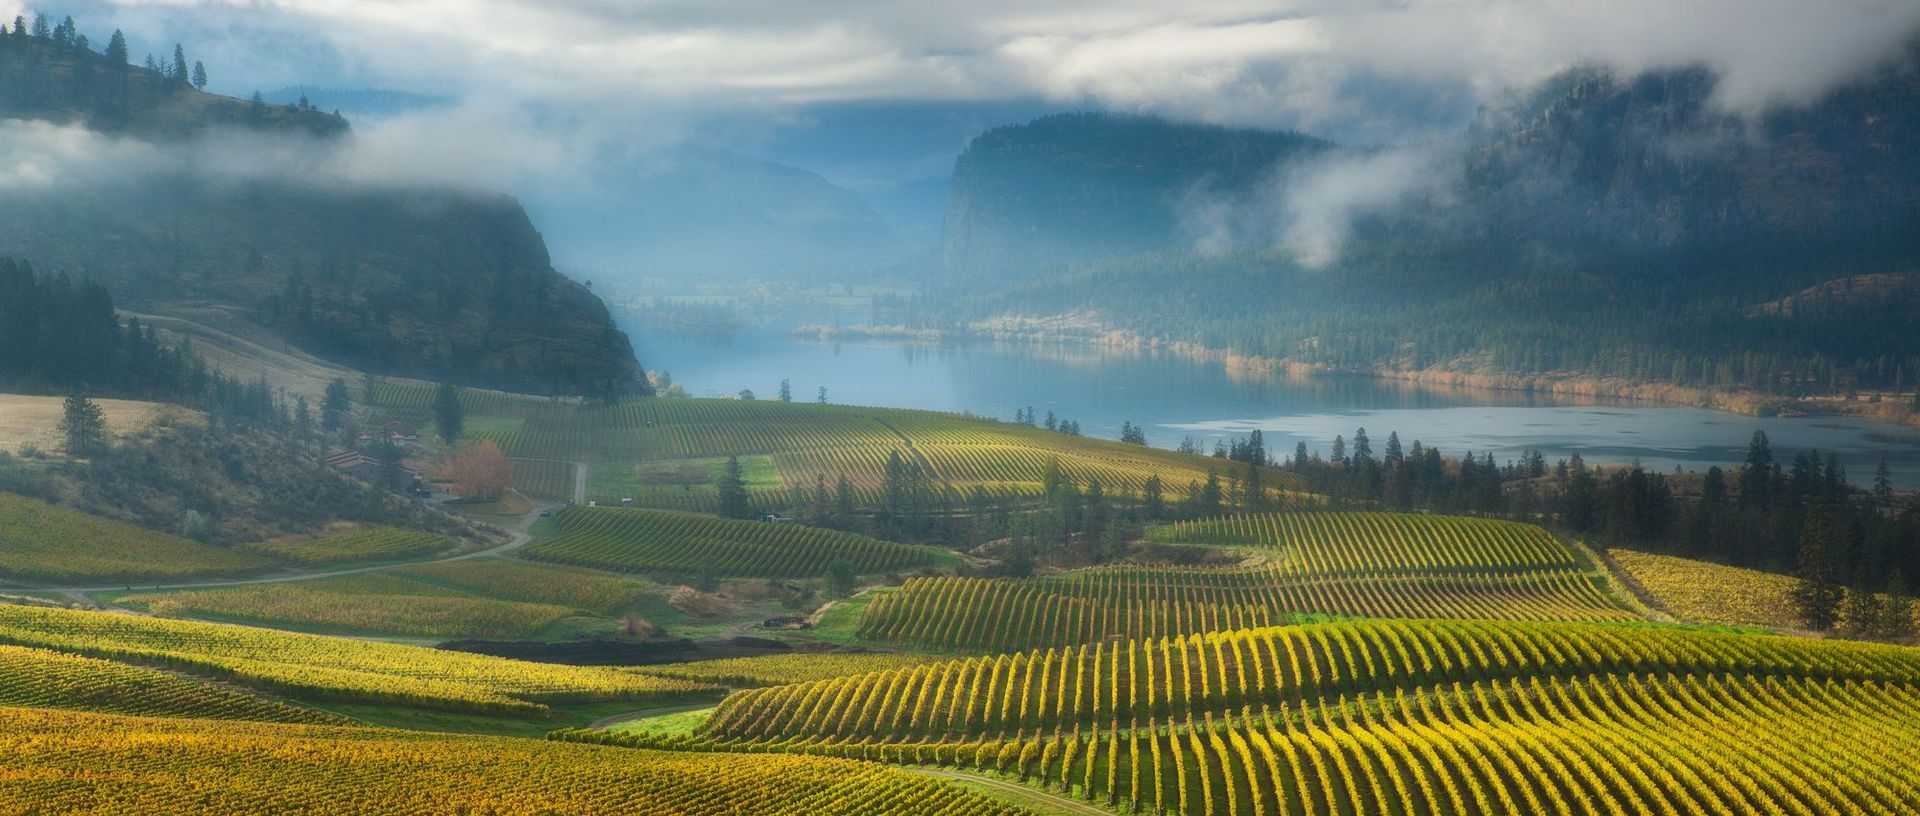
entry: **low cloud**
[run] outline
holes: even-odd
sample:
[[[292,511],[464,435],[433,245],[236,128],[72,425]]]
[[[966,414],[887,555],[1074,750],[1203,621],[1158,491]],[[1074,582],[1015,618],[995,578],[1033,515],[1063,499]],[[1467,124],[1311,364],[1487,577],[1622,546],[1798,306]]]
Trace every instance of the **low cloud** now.
[[[1201,186],[1189,192],[1177,207],[1183,230],[1195,252],[1210,255],[1247,250],[1284,253],[1303,267],[1318,269],[1336,262],[1360,219],[1403,212],[1417,202],[1430,212],[1452,206],[1452,193],[1460,176],[1458,146],[1448,142],[1381,150],[1333,152],[1280,164],[1248,192],[1227,195]]]

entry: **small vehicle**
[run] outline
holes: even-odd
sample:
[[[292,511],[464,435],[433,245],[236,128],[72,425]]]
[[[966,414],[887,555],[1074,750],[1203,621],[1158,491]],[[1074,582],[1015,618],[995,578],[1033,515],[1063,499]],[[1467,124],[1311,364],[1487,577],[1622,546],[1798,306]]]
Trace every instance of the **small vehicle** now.
[[[553,511],[551,507],[544,506],[539,508],[539,517],[544,518],[549,518],[553,516]]]

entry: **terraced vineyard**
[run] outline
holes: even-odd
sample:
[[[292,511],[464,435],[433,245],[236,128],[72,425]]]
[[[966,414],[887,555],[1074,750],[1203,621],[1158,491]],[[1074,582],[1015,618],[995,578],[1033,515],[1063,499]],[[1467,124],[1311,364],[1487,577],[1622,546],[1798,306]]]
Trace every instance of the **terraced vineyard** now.
[[[634,580],[591,570],[494,558],[411,565],[390,570],[393,574],[482,596],[543,605],[559,605],[606,615],[617,614],[647,590],[648,585]]]
[[[1040,492],[1043,471],[1056,458],[1063,472],[1083,484],[1098,481],[1110,495],[1138,494],[1147,478],[1157,474],[1170,492],[1229,468],[1217,460],[1112,441],[1069,436],[1037,428],[933,412],[761,400],[681,399],[632,400],[615,406],[593,406],[470,390],[464,395],[474,438],[493,438],[514,461],[515,478],[524,493],[551,501],[573,497],[571,462],[629,464],[702,460],[731,455],[769,457],[784,483],[751,491],[755,506],[774,508],[790,503],[793,486],[811,487],[817,474],[848,477],[860,503],[876,503],[888,455],[895,451],[926,468],[932,481],[958,500],[976,485],[1001,495],[1034,496]],[[587,496],[607,503],[631,496],[641,506],[712,513],[716,497],[693,482],[627,491],[605,478],[588,480]],[[375,404],[383,414],[425,424],[431,417],[432,388],[384,384],[375,386]],[[1293,487],[1298,479],[1288,471],[1268,470],[1262,482],[1276,491]]]
[[[933,566],[945,556],[934,548],[904,545],[816,527],[719,519],[659,511],[600,508],[570,508],[558,516],[562,532],[525,548],[524,555],[532,559],[628,572],[692,573],[709,564],[720,575],[763,577],[801,577],[822,575],[835,560],[844,560],[861,575]]]
[[[246,545],[248,549],[306,566],[320,566],[350,562],[395,560],[426,555],[451,548],[456,542],[447,536],[415,530],[387,527],[381,527],[307,539],[271,541]]]
[[[691,737],[575,734],[574,738],[693,750],[814,752],[986,770],[1034,780],[1095,802],[1159,813],[1313,813],[1904,812],[1920,805],[1920,790],[1907,770],[1919,755],[1920,651],[1899,647],[1621,625],[1490,622],[1363,622],[1243,631],[1180,639],[956,661],[734,694]]]
[[[264,689],[329,699],[382,703],[419,708],[535,715],[545,712],[545,703],[595,700],[670,701],[706,695],[714,689],[702,684],[640,675],[613,669],[539,664],[399,644],[285,632],[250,627],[63,609],[0,606],[0,642],[98,657],[137,660],[218,676]]]
[[[128,714],[301,723],[343,723],[347,720],[319,710],[305,708],[232,687],[156,669],[46,650],[15,646],[0,646],[0,706],[68,709]]]
[[[62,583],[172,580],[192,577],[243,574],[272,568],[278,562],[256,553],[201,544],[193,540],[155,532],[10,493],[0,492],[0,578]]]
[[[1104,567],[1019,581],[946,576],[909,579],[900,590],[878,596],[862,616],[858,634],[869,640],[949,650],[1059,647],[1114,638],[1139,639],[1282,624],[1306,616],[1600,621],[1638,618],[1577,555],[1539,528],[1505,521],[1382,513],[1307,513],[1258,515],[1175,525],[1152,532],[1160,540],[1249,548],[1257,562],[1254,566],[1229,568]]]
[[[503,814],[532,813],[605,814],[669,813],[708,816],[812,814],[858,816],[1014,816],[1019,810],[934,781],[879,765],[830,758],[636,752],[537,740],[366,729],[131,717],[0,707],[0,756],[6,757],[7,783],[0,786],[0,810],[22,813],[216,813]]]
[[[581,614],[583,610],[556,604],[503,601],[392,575],[372,573],[308,581],[130,595],[119,602],[143,607],[155,614],[170,617],[191,616],[298,628],[357,633],[364,632],[439,638],[526,638],[563,619]]]

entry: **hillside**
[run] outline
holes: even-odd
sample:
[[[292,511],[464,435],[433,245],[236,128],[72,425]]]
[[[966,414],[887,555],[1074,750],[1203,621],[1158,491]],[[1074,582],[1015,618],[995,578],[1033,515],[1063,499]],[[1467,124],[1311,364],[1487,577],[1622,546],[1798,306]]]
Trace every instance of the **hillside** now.
[[[553,271],[544,241],[517,202],[503,195],[465,189],[373,185],[336,177],[325,159],[353,139],[344,120],[315,110],[251,102],[209,94],[142,68],[115,65],[100,53],[29,36],[0,36],[0,117],[81,127],[104,137],[85,150],[108,151],[77,180],[57,185],[11,184],[0,197],[0,252],[30,260],[41,270],[98,280],[127,308],[160,314],[187,313],[245,335],[262,329],[319,356],[360,369],[546,393],[599,394],[646,389],[630,345],[595,294]],[[38,137],[65,137],[40,129]]]
[[[1023,271],[1074,261],[1121,256],[1190,243],[1200,236],[1185,221],[1191,198],[1243,196],[1251,192],[1281,162],[1322,153],[1332,145],[1300,134],[1182,124],[1150,117],[1097,114],[1061,114],[990,130],[973,140],[955,163],[943,243],[945,264],[950,271],[1003,279]]]
[[[1400,202],[1307,215],[1336,222],[1341,251],[1324,264],[1270,241],[1246,240],[1210,251],[1179,230],[1165,191],[1182,184],[1224,186],[1290,165],[1257,150],[1223,146],[1296,144],[1296,164],[1338,154],[1289,134],[1210,131],[1215,151],[1156,142],[1141,133],[1175,129],[1115,116],[1043,121],[982,136],[959,161],[948,229],[948,274],[926,321],[948,329],[1003,316],[1091,315],[1102,333],[1183,344],[1309,368],[1420,376],[1451,382],[1549,388],[1548,377],[1590,394],[1648,384],[1682,387],[1690,401],[1712,392],[1791,396],[1865,390],[1910,391],[1920,384],[1920,328],[1907,278],[1920,254],[1920,73],[1891,68],[1806,105],[1746,118],[1716,108],[1712,72],[1682,68],[1629,77],[1588,69],[1567,72],[1528,94],[1491,103],[1426,178],[1408,170],[1386,180],[1355,176],[1353,185],[1403,184],[1425,192]],[[1205,199],[1245,218],[1285,223],[1320,203],[1259,201],[1218,194]],[[976,275],[989,268],[1038,270],[1011,286],[984,290]],[[1109,168],[1086,158],[1138,143],[1143,147]],[[1102,254],[1064,250],[1092,241],[1111,250]]]

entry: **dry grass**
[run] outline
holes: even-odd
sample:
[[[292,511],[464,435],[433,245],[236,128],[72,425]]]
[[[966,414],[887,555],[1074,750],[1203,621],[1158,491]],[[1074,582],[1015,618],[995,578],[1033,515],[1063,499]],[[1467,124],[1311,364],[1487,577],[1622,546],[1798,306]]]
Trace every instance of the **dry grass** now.
[[[48,453],[59,450],[63,444],[58,429],[63,413],[63,397],[0,394],[0,450],[16,452],[30,445]],[[135,434],[153,427],[187,424],[202,425],[205,417],[198,412],[166,404],[112,399],[94,400],[103,410],[109,432],[119,436]]]

